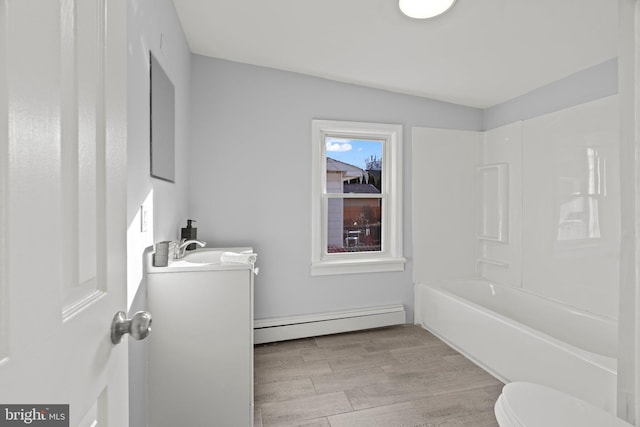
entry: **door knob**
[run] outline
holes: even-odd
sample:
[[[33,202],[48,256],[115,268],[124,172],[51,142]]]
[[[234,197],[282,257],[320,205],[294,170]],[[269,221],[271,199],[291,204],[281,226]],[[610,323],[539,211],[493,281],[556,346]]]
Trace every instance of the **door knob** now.
[[[114,316],[111,327],[111,340],[114,345],[120,343],[122,336],[128,333],[136,340],[140,340],[147,337],[151,330],[152,317],[151,314],[145,311],[139,311],[130,319],[126,319],[126,312],[120,311]]]

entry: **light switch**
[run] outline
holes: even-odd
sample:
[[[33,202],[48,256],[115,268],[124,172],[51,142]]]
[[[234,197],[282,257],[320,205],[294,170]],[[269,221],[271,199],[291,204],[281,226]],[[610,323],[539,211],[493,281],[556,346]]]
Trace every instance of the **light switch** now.
[[[146,206],[142,205],[140,208],[140,220],[141,218],[140,227],[140,231],[143,232],[147,232],[148,230],[148,209]]]

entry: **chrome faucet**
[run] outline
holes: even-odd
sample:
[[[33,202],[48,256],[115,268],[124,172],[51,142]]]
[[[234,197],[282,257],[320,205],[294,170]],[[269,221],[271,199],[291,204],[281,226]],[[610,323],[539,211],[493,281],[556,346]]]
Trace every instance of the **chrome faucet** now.
[[[179,259],[185,256],[185,252],[187,247],[191,244],[196,244],[200,246],[200,247],[204,247],[206,246],[206,242],[204,242],[196,240],[189,240],[183,239],[175,246],[174,259]]]

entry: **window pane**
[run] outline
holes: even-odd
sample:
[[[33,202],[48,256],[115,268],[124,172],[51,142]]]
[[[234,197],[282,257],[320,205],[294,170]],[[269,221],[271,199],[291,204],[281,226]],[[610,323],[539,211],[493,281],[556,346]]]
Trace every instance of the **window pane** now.
[[[326,147],[326,168],[327,172],[326,181],[327,193],[357,193],[372,194],[381,193],[382,183],[382,162],[383,142],[359,139],[351,139],[331,137],[326,137],[325,141]]]
[[[328,203],[328,222],[327,226],[328,236],[327,253],[349,252],[381,252],[381,240],[382,198],[359,198],[355,199],[329,198]]]

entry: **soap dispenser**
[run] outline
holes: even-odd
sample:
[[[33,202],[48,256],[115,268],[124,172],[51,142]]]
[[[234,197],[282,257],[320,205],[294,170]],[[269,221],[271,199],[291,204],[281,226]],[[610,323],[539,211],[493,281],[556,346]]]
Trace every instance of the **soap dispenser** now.
[[[197,221],[188,218],[186,227],[181,229],[181,239],[192,240],[197,240],[197,228],[192,226],[192,223]],[[196,249],[196,244],[192,243],[187,246],[185,250],[192,250]]]

